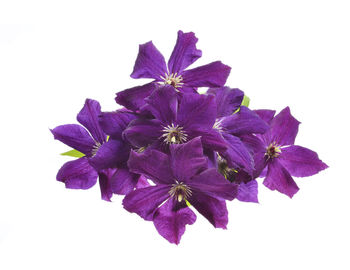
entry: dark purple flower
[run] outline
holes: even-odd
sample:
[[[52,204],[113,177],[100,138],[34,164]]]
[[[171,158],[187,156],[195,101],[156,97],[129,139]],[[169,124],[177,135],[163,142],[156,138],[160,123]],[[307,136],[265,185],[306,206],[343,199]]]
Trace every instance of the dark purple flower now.
[[[127,108],[135,111],[143,105],[143,100],[157,88],[157,84],[171,85],[180,92],[194,92],[199,87],[219,87],[224,85],[229,75],[231,68],[218,61],[202,66],[188,70],[184,70],[202,56],[202,52],[195,47],[198,40],[193,32],[185,33],[178,31],[177,41],[167,65],[163,56],[156,48],[151,41],[139,46],[139,53],[135,63],[134,69],[131,75],[132,78],[149,78],[154,79],[154,83],[147,84],[122,91],[117,94],[116,101]]]
[[[289,107],[287,107],[274,117],[275,111],[269,110],[260,110],[256,111],[260,117],[270,124],[270,130],[263,135],[249,136],[245,136],[243,140],[254,153],[255,165],[255,173],[254,177],[260,176],[266,176],[263,184],[271,190],[277,190],[282,193],[287,195],[292,198],[299,189],[292,176],[299,177],[305,177],[313,175],[329,167],[319,159],[317,153],[311,150],[301,146],[293,145],[298,131],[298,127],[300,123],[291,115]],[[263,172],[267,166],[267,172]]]
[[[269,127],[257,114],[246,107],[241,105],[244,95],[243,91],[226,87],[222,87],[220,88],[213,88],[208,90],[208,94],[214,95],[216,97],[217,111],[214,127],[222,136],[226,142],[227,146],[227,150],[219,153],[218,163],[223,162],[228,168],[237,170],[242,169],[250,175],[252,175],[254,167],[254,163],[251,154],[241,140],[240,137],[247,134],[260,133],[264,133]]]
[[[170,155],[158,151],[153,149],[149,149],[142,153],[131,152],[130,158],[128,163],[130,170],[136,173],[142,174],[153,181],[156,185],[143,188],[137,189],[126,195],[123,201],[124,208],[129,211],[136,213],[146,220],[152,220],[159,233],[170,242],[178,244],[187,224],[191,225],[195,222],[196,216],[188,206],[189,203],[210,222],[217,228],[226,228],[228,221],[226,205],[225,200],[231,200],[235,198],[237,193],[237,186],[228,182],[213,168],[208,169],[207,159],[204,155],[200,138],[199,137],[183,144],[170,144]]]
[[[57,180],[63,182],[67,188],[76,189],[88,189],[95,185],[98,177],[99,177],[102,199],[110,201],[115,189],[114,186],[120,184],[120,170],[115,170],[117,164],[126,164],[130,150],[122,141],[111,140],[107,141],[107,136],[99,123],[99,116],[101,112],[100,104],[96,100],[87,99],[82,109],[77,116],[77,121],[85,127],[75,124],[62,125],[55,128],[51,131],[56,139],[77,150],[86,155],[76,160],[67,162],[62,166],[57,175]],[[114,138],[114,134],[111,136]]]
[[[213,128],[216,116],[216,108],[215,97],[211,95],[188,94],[179,95],[171,85],[167,86],[163,86],[146,99],[146,108],[154,117],[154,119],[140,118],[133,120],[124,132],[125,136],[131,144],[138,148],[151,146],[150,147],[167,151],[168,145],[184,143],[198,136],[201,136],[204,147],[217,151],[226,151],[226,143],[218,131]]]

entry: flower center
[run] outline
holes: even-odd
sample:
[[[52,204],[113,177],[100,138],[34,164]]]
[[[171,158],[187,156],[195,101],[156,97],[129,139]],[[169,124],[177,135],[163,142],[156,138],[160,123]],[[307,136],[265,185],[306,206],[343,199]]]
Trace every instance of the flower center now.
[[[174,73],[168,74],[166,73],[164,77],[162,75],[161,77],[164,82],[164,84],[168,84],[174,87],[174,88],[178,88],[182,87],[184,83],[182,83],[183,79],[183,77],[182,76],[177,74],[178,73]]]
[[[165,142],[168,144],[180,144],[187,141],[187,134],[183,131],[183,127],[178,127],[180,126],[172,124],[167,126],[162,130],[165,133],[160,137],[164,138],[164,142]]]
[[[230,182],[234,182],[235,180],[235,176],[237,172],[238,171],[234,169],[229,167],[226,160],[219,155],[218,156],[217,160],[218,162],[218,170],[225,178],[226,179],[230,181]]]
[[[92,157],[94,157],[101,146],[101,143],[99,142],[95,142],[95,144],[92,149],[91,153]]]
[[[216,119],[214,124],[213,127],[215,129],[219,131],[222,131],[222,127],[221,123],[223,119]]]
[[[271,143],[266,149],[265,157],[266,155],[268,158],[269,159],[276,158],[280,155],[281,151],[281,146],[280,146],[275,142]]]
[[[182,200],[187,200],[192,194],[191,188],[182,182],[178,182],[177,179],[175,182],[177,183],[173,184],[169,192],[170,196],[175,198],[178,202],[182,202]]]

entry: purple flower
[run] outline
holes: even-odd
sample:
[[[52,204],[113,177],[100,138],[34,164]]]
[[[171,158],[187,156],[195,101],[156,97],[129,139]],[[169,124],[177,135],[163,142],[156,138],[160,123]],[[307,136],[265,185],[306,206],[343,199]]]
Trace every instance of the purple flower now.
[[[217,151],[226,151],[226,143],[218,131],[213,128],[216,116],[216,108],[215,97],[211,95],[188,94],[179,95],[172,86],[168,85],[160,88],[147,98],[145,108],[155,117],[152,119],[142,117],[132,121],[124,132],[124,135],[131,144],[138,148],[150,147],[167,151],[169,145],[184,143],[198,136],[201,136],[203,145],[207,148]]]
[[[180,92],[194,92],[199,87],[219,87],[224,85],[229,75],[231,68],[218,61],[202,66],[188,70],[184,70],[202,56],[202,52],[195,47],[198,40],[193,32],[185,33],[178,31],[177,41],[167,65],[163,56],[156,48],[151,41],[139,46],[139,53],[135,63],[134,69],[131,75],[132,78],[153,78],[155,83],[150,83],[145,85],[132,88],[117,93],[116,101],[127,108],[135,111],[143,105],[144,98],[148,96],[157,88],[157,84],[171,85]]]
[[[126,195],[123,201],[124,208],[130,212],[136,213],[146,220],[153,221],[155,226],[159,233],[170,242],[178,244],[187,224],[191,225],[195,222],[196,216],[187,204],[189,203],[211,223],[217,228],[226,228],[228,221],[226,205],[225,200],[231,200],[235,198],[237,191],[237,186],[228,182],[213,168],[208,169],[207,159],[204,155],[200,138],[199,137],[183,144],[174,144],[170,145],[170,155],[158,151],[153,149],[147,150],[143,153],[131,152],[130,158],[128,163],[130,170],[136,173],[142,174],[153,181],[156,185],[143,188],[137,189]]]
[[[208,94],[215,95],[217,107],[216,120],[214,126],[215,129],[220,132],[226,143],[227,148],[224,152],[220,152],[217,159],[218,165],[220,168],[220,163],[231,170],[235,170],[242,169],[252,176],[254,164],[251,154],[241,140],[240,137],[247,134],[260,133],[264,133],[269,127],[257,114],[246,107],[241,105],[244,95],[243,91],[236,89],[232,89],[228,87],[222,87],[220,88],[213,88],[208,90]],[[229,176],[224,174],[226,178]]]
[[[75,124],[61,125],[50,131],[54,134],[54,138],[79,151],[85,155],[84,157],[65,163],[59,171],[57,175],[57,180],[63,182],[67,188],[76,189],[88,189],[95,185],[98,177],[103,200],[110,201],[113,193],[124,194],[132,189],[129,184],[137,181],[136,176],[125,171],[126,165],[130,150],[130,146],[121,140],[116,140],[116,134],[111,132],[111,140],[107,140],[107,133],[103,131],[113,131],[113,127],[114,122],[109,123],[109,128],[104,125],[107,117],[109,119],[114,118],[109,114],[103,114],[102,119],[102,125],[98,122],[101,114],[101,108],[99,103],[95,100],[87,99],[82,109],[77,116],[77,121],[85,127]],[[123,113],[125,124],[126,126],[132,118]]]
[[[267,167],[266,175],[263,184],[271,190],[277,190],[282,193],[287,195],[292,198],[299,189],[292,176],[299,177],[305,177],[313,175],[329,167],[319,159],[317,153],[311,150],[301,146],[293,145],[298,131],[298,127],[300,123],[291,115],[289,107],[287,107],[274,117],[275,111],[269,110],[260,110],[256,111],[260,117],[270,124],[270,130],[263,135],[247,136],[242,140],[254,151],[255,167],[255,177],[260,176],[265,176],[263,170]]]

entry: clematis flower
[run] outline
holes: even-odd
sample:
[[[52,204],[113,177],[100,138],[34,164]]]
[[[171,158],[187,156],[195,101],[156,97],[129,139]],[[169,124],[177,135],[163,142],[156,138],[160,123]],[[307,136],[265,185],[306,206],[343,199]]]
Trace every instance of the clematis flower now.
[[[251,154],[241,140],[240,137],[247,134],[260,133],[266,132],[269,127],[257,114],[248,108],[241,105],[244,95],[243,91],[226,87],[222,87],[218,88],[212,88],[207,91],[207,93],[216,97],[217,111],[214,127],[222,136],[226,142],[227,148],[224,152],[220,152],[216,159],[220,168],[220,162],[225,167],[231,170],[236,170],[241,169],[252,175],[254,168],[254,162]]]
[[[90,164],[90,160],[94,159],[100,148],[107,140],[107,136],[102,130],[98,123],[98,116],[101,112],[100,104],[96,100],[86,99],[84,106],[77,116],[77,121],[85,127],[83,127],[77,124],[69,124],[59,126],[51,130],[54,138],[77,150],[85,155],[77,160],[69,161],[64,164],[58,172],[57,176],[57,180],[65,183],[66,188],[75,189],[88,189],[95,185],[97,181],[97,178],[99,178],[102,199],[109,201],[112,195],[108,187],[108,183],[111,175],[113,174],[113,170],[97,170]]]
[[[154,117],[153,119],[143,117],[133,120],[124,132],[124,136],[136,148],[149,147],[161,150],[166,152],[170,144],[181,144],[201,135],[204,147],[217,151],[226,151],[226,143],[218,131],[213,128],[215,122],[216,110],[215,97],[210,95],[188,94],[183,94],[180,99],[178,94],[171,85],[163,86],[153,93],[146,101],[147,109]]]
[[[175,46],[167,64],[163,56],[156,48],[151,41],[139,46],[139,51],[131,77],[136,79],[141,78],[150,78],[155,80],[152,83],[128,89],[117,93],[116,102],[131,110],[136,110],[142,106],[144,98],[150,95],[157,88],[157,84],[172,85],[178,92],[195,92],[198,87],[219,87],[224,85],[229,75],[231,68],[218,61],[202,66],[188,70],[185,69],[202,56],[202,52],[195,47],[198,40],[193,32],[185,33],[178,31],[178,36]]]
[[[192,210],[188,207],[188,203],[196,209],[201,214],[216,228],[226,228],[228,221],[226,205],[225,200],[231,200],[235,198],[237,191],[237,186],[228,182],[213,168],[208,169],[207,159],[204,155],[200,138],[198,137],[186,143],[182,144],[174,144],[170,145],[170,155],[151,149],[147,150],[143,153],[131,152],[130,158],[128,163],[130,170],[136,173],[142,174],[153,181],[156,185],[143,188],[137,189],[126,195],[123,201],[124,208],[130,212],[136,213],[146,220],[153,222],[158,232],[171,243],[178,244],[185,230],[185,226],[193,224],[196,220],[196,216]]]
[[[119,194],[124,194],[133,189],[139,177],[126,171],[125,169],[130,150],[130,146],[121,140],[116,140],[117,136],[115,120],[112,113],[103,113],[102,120],[98,118],[102,115],[100,105],[96,100],[86,99],[84,106],[77,116],[78,121],[82,126],[75,124],[62,125],[55,128],[51,131],[56,139],[77,150],[85,155],[77,160],[70,161],[64,164],[57,174],[57,180],[65,183],[66,188],[77,189],[88,189],[95,185],[98,177],[102,199],[109,201],[114,193]],[[125,126],[134,117],[127,113],[123,113],[120,122],[120,127]],[[111,133],[111,140],[107,140],[107,134],[104,130]],[[107,127],[104,122],[111,120]]]
[[[319,159],[317,153],[307,148],[300,146],[294,144],[300,122],[291,115],[289,107],[287,107],[274,117],[275,111],[269,110],[257,110],[260,117],[270,124],[270,129],[264,135],[246,136],[243,140],[254,152],[255,165],[256,169],[255,176],[264,176],[265,178],[263,184],[271,190],[276,190],[292,198],[295,193],[298,192],[299,188],[291,176],[300,177],[305,177],[313,175],[329,167]],[[263,169],[267,167],[266,177]]]

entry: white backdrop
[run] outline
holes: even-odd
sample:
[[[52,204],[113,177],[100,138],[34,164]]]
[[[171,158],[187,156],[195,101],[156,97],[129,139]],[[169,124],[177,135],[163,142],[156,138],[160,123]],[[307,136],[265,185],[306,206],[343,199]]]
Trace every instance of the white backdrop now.
[[[349,257],[350,229],[349,214],[349,121],[348,102],[350,65],[349,8],[344,1],[170,1],[31,1],[11,1],[0,1],[0,115],[1,119],[0,240],[0,269],[232,269],[350,269]],[[48,129],[61,124],[76,122],[75,117],[87,97],[99,100],[104,111],[117,109],[114,98],[117,91],[144,83],[129,78],[138,50],[138,44],[152,40],[166,58],[170,55],[179,29],[196,33],[203,56],[194,66],[220,60],[233,67],[227,85],[242,88],[251,99],[251,108],[271,108],[279,110],[289,105],[296,118],[302,122],[296,143],[315,150],[330,168],[313,177],[296,179],[301,191],[292,199],[261,186],[259,193],[260,204],[252,204],[235,201],[228,204],[230,221],[227,230],[215,229],[199,214],[195,224],[188,227],[179,246],[170,244],[157,233],[153,224],[125,211],[121,205],[122,197],[114,197],[112,204],[100,200],[99,186],[87,191],[69,190],[55,180],[57,169],[70,158],[59,156],[69,148],[54,140]]]

